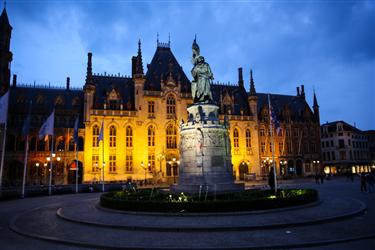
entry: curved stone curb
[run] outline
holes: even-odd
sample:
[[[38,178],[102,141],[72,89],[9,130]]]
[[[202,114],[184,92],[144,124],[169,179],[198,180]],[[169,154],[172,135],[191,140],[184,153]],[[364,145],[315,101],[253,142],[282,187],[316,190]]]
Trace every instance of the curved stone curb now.
[[[319,219],[308,221],[304,221],[292,223],[278,223],[265,225],[253,226],[225,226],[203,227],[193,227],[188,225],[185,227],[173,227],[139,226],[135,225],[129,226],[123,225],[107,224],[100,222],[95,222],[84,220],[80,220],[66,216],[63,212],[63,208],[59,208],[56,213],[57,216],[64,220],[76,223],[84,224],[92,226],[103,227],[126,230],[149,231],[178,232],[193,232],[200,231],[202,232],[207,231],[211,232],[234,231],[244,231],[257,230],[270,229],[301,226],[308,225],[319,224],[334,221],[341,220],[349,217],[353,217],[364,212],[366,209],[366,205],[362,201],[354,200],[360,204],[360,206],[358,209],[351,212],[345,213],[339,215],[327,217]]]
[[[195,248],[165,247],[137,247],[115,246],[111,246],[103,244],[96,244],[71,240],[66,240],[55,237],[45,236],[27,232],[20,229],[15,225],[15,221],[19,216],[15,216],[10,223],[9,228],[13,231],[21,235],[32,238],[52,242],[58,243],[66,245],[76,246],[89,248],[110,249],[133,249],[137,250],[150,249],[161,250],[159,249],[176,250],[194,249]],[[236,250],[249,249],[287,249],[292,248],[311,247],[318,246],[329,245],[348,242],[368,239],[375,238],[375,234],[371,234],[358,237],[349,237],[337,240],[322,241],[314,242],[308,242],[296,244],[278,245],[271,245],[267,246],[265,245],[242,247],[233,247],[235,246],[218,248],[219,247],[201,247],[196,249],[208,250],[219,249],[232,249]]]
[[[174,213],[164,212],[166,213],[160,212],[144,212],[128,211],[112,209],[101,206],[99,201],[96,205],[96,208],[103,211],[111,213],[116,213],[134,215],[146,215],[146,216],[150,215],[170,217],[180,216],[183,217],[201,217],[216,216],[214,217],[220,216],[237,215],[241,216],[243,215],[262,214],[279,212],[297,210],[320,205],[324,201],[320,199],[317,201],[303,205],[288,207],[272,209],[263,210],[247,211],[222,212],[202,213]]]

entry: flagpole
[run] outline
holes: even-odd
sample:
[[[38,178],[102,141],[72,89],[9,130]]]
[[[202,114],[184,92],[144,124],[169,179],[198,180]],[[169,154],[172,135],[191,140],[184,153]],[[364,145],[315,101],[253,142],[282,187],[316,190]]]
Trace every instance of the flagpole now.
[[[277,192],[277,183],[276,172],[275,157],[274,153],[275,149],[274,140],[274,136],[271,118],[271,109],[270,96],[268,93],[268,97],[269,115],[269,127],[271,134],[272,153],[272,158],[274,177],[275,188],[275,192]]]
[[[104,177],[104,169],[105,165],[104,156],[104,139],[103,137],[102,144],[102,192],[106,191],[105,190]],[[103,132],[104,134],[104,131]]]
[[[5,150],[6,141],[7,131],[7,117],[9,102],[9,94],[10,90],[8,90],[8,92],[4,94],[1,98],[5,98],[3,97],[8,94],[6,108],[7,109],[5,115],[4,131],[3,136],[2,153],[1,161],[0,166],[0,199],[2,196],[2,188],[3,170],[4,166]]]
[[[25,149],[24,165],[23,176],[22,189],[22,193],[21,198],[24,198],[25,196],[25,187],[26,181],[27,165],[28,154],[29,148],[29,144],[28,139],[29,141],[29,136],[27,135],[26,134]]]
[[[76,181],[76,193],[78,193],[78,169],[79,171],[78,164],[78,141],[76,144],[76,173],[75,177]]]
[[[2,195],[2,185],[3,169],[4,165],[5,149],[6,142],[7,130],[7,120],[4,126],[3,140],[2,149],[2,154],[0,170],[0,198]]]
[[[51,140],[51,145],[50,162],[50,167],[49,184],[49,196],[51,196],[52,192],[51,188],[52,182],[52,178],[53,166],[52,161],[53,163],[53,156],[52,158],[53,153],[54,143],[54,135],[51,135],[52,139],[51,137],[52,142]]]

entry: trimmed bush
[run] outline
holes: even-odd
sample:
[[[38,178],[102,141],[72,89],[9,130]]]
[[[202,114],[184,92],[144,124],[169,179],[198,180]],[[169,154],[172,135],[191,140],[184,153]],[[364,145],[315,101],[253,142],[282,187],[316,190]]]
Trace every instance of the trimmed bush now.
[[[246,211],[262,210],[280,208],[307,204],[318,200],[318,191],[311,189],[291,189],[279,190],[276,194],[269,190],[251,190],[235,193],[222,194],[215,197],[210,195],[205,201],[204,196],[200,197],[194,196],[187,196],[182,193],[179,195],[173,195],[162,193],[158,191],[148,189],[139,191],[133,193],[121,191],[115,192],[111,192],[101,195],[100,202],[101,206],[108,208],[127,211],[160,212],[173,212],[177,213],[186,212],[196,213],[203,212],[223,212]]]

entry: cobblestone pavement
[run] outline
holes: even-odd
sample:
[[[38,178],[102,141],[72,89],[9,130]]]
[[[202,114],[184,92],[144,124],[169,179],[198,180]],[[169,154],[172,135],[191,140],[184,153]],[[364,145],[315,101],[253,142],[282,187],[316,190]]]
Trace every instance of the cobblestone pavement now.
[[[319,239],[346,238],[368,234],[375,234],[375,194],[361,193],[358,179],[353,183],[348,181],[344,178],[337,178],[320,185],[313,183],[309,180],[305,182],[298,180],[296,184],[289,182],[281,185],[292,187],[310,187],[318,189],[323,200],[332,201],[341,199],[346,200],[354,199],[362,201],[367,206],[368,210],[366,214],[343,220],[333,221],[328,223],[278,230],[260,230],[233,232],[215,232],[216,242],[209,241],[212,234],[188,232],[171,232],[167,234],[160,232],[143,233],[139,231],[117,233],[110,228],[102,228],[86,225],[82,228],[79,224],[61,221],[57,223],[56,209],[60,207],[73,209],[78,202],[87,201],[87,205],[92,203],[100,194],[86,194],[43,197],[0,202],[0,249],[79,249],[81,248],[44,241],[22,236],[11,231],[8,226],[17,215],[17,226],[32,229],[35,234],[49,234],[58,236],[77,237],[89,240],[95,239],[96,243],[104,242],[103,235],[110,241],[121,243],[131,241],[139,246],[146,248],[151,246],[144,243],[153,239],[161,249],[170,246],[170,241],[177,241],[187,247],[200,240],[204,246],[210,246],[214,248],[229,247],[231,243],[236,242],[239,247],[248,245],[252,240],[260,246],[272,243],[286,245],[302,239],[309,240]],[[375,239],[360,240],[299,249],[372,249],[375,244]],[[336,208],[332,206],[321,210],[317,209],[317,218],[326,212]],[[66,213],[70,216],[79,216],[82,207],[75,213],[68,209]],[[301,212],[297,210],[286,212],[296,216]],[[339,209],[345,207],[350,208],[347,203],[342,203]],[[33,211],[33,217],[26,216]],[[324,206],[316,206],[322,208]]]

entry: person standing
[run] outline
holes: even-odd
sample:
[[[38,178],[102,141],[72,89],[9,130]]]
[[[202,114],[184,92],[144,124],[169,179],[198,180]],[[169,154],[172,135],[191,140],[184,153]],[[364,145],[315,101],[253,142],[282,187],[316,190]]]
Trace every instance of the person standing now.
[[[270,187],[271,190],[275,191],[275,184],[274,173],[274,169],[272,166],[268,176],[268,183]]]
[[[318,172],[316,172],[315,176],[315,180],[316,184],[319,184],[319,177],[320,179]]]
[[[367,192],[367,189],[366,176],[364,172],[362,172],[360,176],[361,184],[361,192]]]

